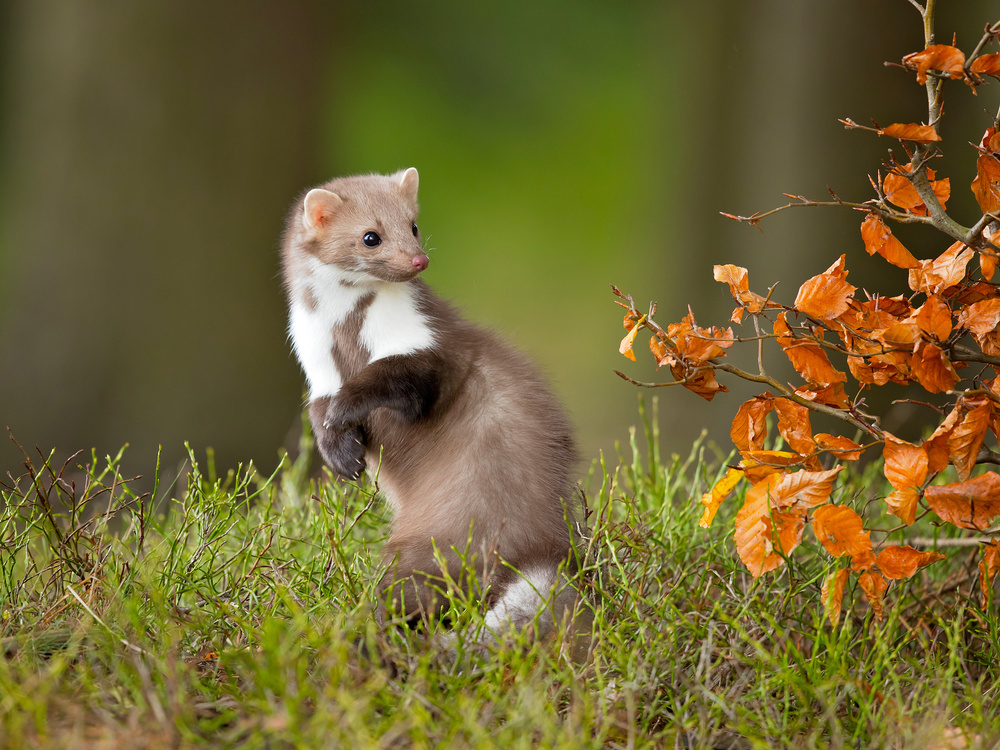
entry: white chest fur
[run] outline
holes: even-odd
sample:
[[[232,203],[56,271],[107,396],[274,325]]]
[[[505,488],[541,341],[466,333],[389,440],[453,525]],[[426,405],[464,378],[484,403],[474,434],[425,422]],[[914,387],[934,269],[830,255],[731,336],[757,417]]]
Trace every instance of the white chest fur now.
[[[376,296],[369,307],[360,334],[361,341],[371,354],[371,361],[395,355],[407,354],[433,346],[434,338],[430,323],[417,307],[413,286],[406,284],[382,282],[376,288]]]
[[[342,324],[367,294],[375,291],[375,297],[367,307],[360,333],[360,344],[370,352],[370,361],[414,352],[434,345],[434,336],[430,323],[418,309],[413,288],[407,284],[349,279],[338,269],[317,262],[310,267],[308,275],[293,291],[289,319],[289,333],[294,350],[306,374],[310,399],[336,395],[344,380],[336,366],[333,355],[334,329]],[[306,304],[306,297],[314,303]]]

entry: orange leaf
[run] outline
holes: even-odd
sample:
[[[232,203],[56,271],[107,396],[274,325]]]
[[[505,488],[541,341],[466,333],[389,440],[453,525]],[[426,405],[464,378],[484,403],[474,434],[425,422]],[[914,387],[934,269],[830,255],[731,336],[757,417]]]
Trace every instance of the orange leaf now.
[[[830,573],[825,579],[821,589],[821,602],[824,607],[824,611],[832,627],[836,628],[839,622],[845,585],[849,572],[847,567]]]
[[[981,55],[971,62],[969,68],[972,73],[980,75],[989,75],[1000,78],[1000,53],[989,54]]]
[[[672,361],[676,357],[667,357],[668,347],[656,334],[649,339],[649,348],[656,361],[658,371],[663,364]]]
[[[740,466],[744,471],[749,481],[755,484],[774,473],[786,473],[786,468],[802,462],[802,457],[794,452],[786,451],[750,450],[741,452],[745,459],[740,462]]]
[[[961,287],[957,287],[952,290],[948,290],[947,298],[949,299],[960,307],[1000,296],[1000,292],[997,288],[986,282],[982,281],[978,281]],[[1000,240],[1000,229],[995,239]],[[996,240],[993,244],[1000,244]],[[988,234],[984,231],[984,235]]]
[[[794,368],[805,380],[814,385],[825,386],[846,381],[846,375],[833,367],[823,349],[817,344],[811,341],[793,338],[786,320],[786,312],[781,312],[777,317],[773,330],[777,337],[778,342],[785,352]]]
[[[877,619],[881,622],[883,618],[883,598],[888,585],[885,579],[881,575],[868,571],[864,571],[859,577],[859,584],[863,591]]]
[[[773,398],[768,392],[750,399],[742,404],[733,420],[731,428],[731,438],[736,448],[742,452],[752,450],[762,450],[767,435],[766,424],[766,416],[773,408]]]
[[[799,289],[794,305],[801,312],[821,320],[827,320],[835,318],[846,312],[856,288],[846,282],[847,271],[844,265],[845,256],[841,255],[839,259],[825,272],[809,279]]]
[[[952,316],[951,309],[945,300],[938,295],[930,295],[923,305],[914,312],[913,317],[921,331],[941,341],[946,341],[952,330]]]
[[[815,453],[815,448],[809,414],[809,409],[786,398],[776,398],[773,403],[779,419],[778,430],[789,446],[800,455],[807,456]]]
[[[859,459],[863,450],[862,446],[845,437],[833,435],[825,433],[817,433],[815,436],[816,443],[823,449],[840,459],[854,461]]]
[[[711,359],[724,355],[724,350],[732,346],[735,340],[731,329],[724,330],[714,327],[706,329],[698,327],[694,321],[693,314],[689,309],[689,314],[679,323],[668,325],[667,334],[675,343],[678,354],[690,363],[699,365]]]
[[[980,251],[979,257],[980,263],[980,269],[983,276],[988,280],[992,280],[994,274],[997,266],[997,256],[988,252]]]
[[[902,62],[905,67],[916,70],[918,83],[923,85],[926,81],[928,70],[937,70],[954,78],[962,78],[965,59],[964,53],[955,47],[946,45],[930,45],[922,51],[906,55]]]
[[[950,360],[936,344],[924,343],[917,353],[913,354],[910,363],[913,376],[930,393],[946,392],[952,390],[960,379]]]
[[[729,285],[731,293],[736,300],[742,306],[735,310],[731,318],[732,322],[740,322],[745,311],[753,313],[759,312],[764,309],[765,298],[749,291],[748,272],[746,268],[729,264],[715,265],[713,269],[715,280]]]
[[[732,295],[737,301],[741,301],[741,295],[749,290],[748,273],[746,268],[729,264],[723,265],[713,265],[713,271],[714,279],[719,282],[726,283],[730,286]]]
[[[915,124],[900,124],[896,123],[888,126],[877,131],[878,135],[885,135],[902,140],[906,140],[921,143],[928,143],[942,140],[933,127],[927,125]]]
[[[875,562],[882,574],[888,579],[908,579],[920,568],[937,561],[945,559],[945,555],[931,551],[921,552],[909,546],[898,546],[894,545],[885,548],[877,556]]]
[[[844,388],[843,382],[837,382],[825,387],[800,386],[796,388],[795,392],[805,399],[837,408],[847,409],[850,405],[850,401],[848,398]]]
[[[913,488],[906,488],[893,491],[886,499],[886,503],[890,511],[899,518],[907,525],[911,525],[915,522],[916,509],[920,496],[919,490]]]
[[[809,471],[803,470],[783,475],[769,488],[771,506],[780,508],[791,507],[795,509],[811,508],[824,503],[829,499],[836,476],[845,467],[837,466],[832,469],[824,471]]]
[[[847,555],[853,558],[871,551],[872,547],[869,532],[864,532],[862,518],[852,509],[846,506],[824,505],[815,510],[812,517],[813,529],[818,541],[822,544],[831,556],[836,557]]]
[[[993,411],[992,401],[986,400],[982,404],[975,407],[966,412],[960,422],[956,425],[948,439],[948,444],[950,459],[955,466],[960,480],[964,481],[969,478],[985,438]]]
[[[924,448],[899,439],[886,431],[884,435],[885,441],[883,450],[884,466],[884,474],[894,488],[899,490],[912,488],[919,489],[926,479],[929,465],[929,458]]]
[[[920,266],[909,270],[909,286],[914,291],[929,294],[941,292],[961,282],[966,275],[966,267],[974,255],[973,251],[960,242],[956,242],[936,259],[919,261]]]
[[[671,364],[670,369],[674,378],[686,388],[709,401],[711,401],[718,392],[728,392],[728,388],[718,383],[714,371],[710,366],[706,365],[695,368],[689,368],[681,364]]]
[[[923,447],[928,456],[928,474],[933,475],[945,469],[949,465],[950,456],[948,441],[958,421],[959,413],[959,408],[956,406],[935,430],[928,440],[923,443]]]
[[[854,354],[875,354],[883,349],[869,338],[878,338],[882,332],[910,317],[912,313],[912,308],[906,299],[899,297],[877,297],[863,302],[854,301],[850,310],[839,318],[840,328],[838,332],[846,347]],[[857,363],[865,364],[861,359]]]
[[[967,329],[972,333],[977,336],[995,331],[1000,324],[1000,298],[993,298],[969,304],[958,314],[958,325]]]
[[[781,482],[781,474],[773,474],[751,488],[747,493],[745,503],[737,513],[734,539],[739,556],[747,568],[755,578],[783,564],[783,556],[787,556],[800,542],[805,519],[801,511],[783,512],[775,509],[769,500],[769,491]]]
[[[990,600],[989,592],[992,582],[1000,570],[1000,538],[995,538],[983,546],[983,559],[979,565],[981,578],[980,583],[983,596],[984,604]]]
[[[891,232],[888,227],[879,216],[873,213],[869,213],[861,226],[861,233],[865,248],[869,255],[877,253],[895,266],[908,269],[920,265],[914,257]]]
[[[639,317],[637,313],[631,310],[628,310],[625,315],[623,321],[623,326],[625,330],[630,331],[635,327]]]
[[[971,479],[953,484],[928,487],[924,496],[929,506],[940,518],[961,528],[981,530],[987,528],[990,520],[1000,513],[1000,476],[992,471]]]
[[[883,191],[887,200],[904,209],[922,215],[927,215],[927,210],[922,198],[907,176],[890,171],[883,180]],[[950,195],[950,180],[946,178],[942,180],[934,180],[934,170],[927,169],[927,173],[933,193],[944,208]],[[904,168],[908,174],[910,169]]]
[[[706,507],[702,517],[699,521],[699,527],[709,528],[720,505],[729,495],[745,474],[740,469],[730,468],[727,472],[713,487],[711,491],[704,494],[701,499],[701,503]]]
[[[970,186],[983,213],[994,213],[1000,210],[1000,162],[994,155],[984,154],[977,159],[977,175]]]
[[[993,127],[986,130],[980,144],[981,148],[987,152],[995,154],[1000,154],[1000,128]]]

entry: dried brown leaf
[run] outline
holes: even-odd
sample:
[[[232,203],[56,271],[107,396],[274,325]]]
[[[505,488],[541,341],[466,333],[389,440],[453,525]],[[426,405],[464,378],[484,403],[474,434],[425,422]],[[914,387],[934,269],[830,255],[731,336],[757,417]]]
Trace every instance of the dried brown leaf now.
[[[861,226],[861,233],[865,248],[869,255],[877,253],[893,265],[903,268],[911,268],[916,267],[920,264],[914,257],[891,232],[888,227],[879,216],[873,213],[869,213]]]
[[[815,509],[812,518],[813,529],[818,541],[822,544],[829,554],[834,557],[847,556],[854,558],[872,550],[869,532],[864,531],[862,518],[852,509],[846,506],[824,505]]]
[[[899,546],[894,545],[884,548],[877,556],[875,562],[882,574],[889,579],[908,579],[920,568],[937,561],[945,559],[945,555],[931,551],[922,552],[908,546]]]
[[[990,521],[1000,513],[1000,476],[992,471],[962,482],[939,486],[931,486],[926,489],[924,496],[928,505],[940,518],[961,528],[982,530],[988,527]]]
[[[881,575],[868,571],[864,571],[859,577],[859,584],[867,599],[877,619],[881,622],[883,618],[883,598],[888,586],[887,582]]]
[[[798,387],[794,390],[798,395],[810,401],[842,409],[848,409],[850,406],[850,400],[845,391],[843,382],[837,382],[828,386],[820,387],[816,387],[808,385]]]
[[[816,433],[815,439],[820,448],[829,452],[840,459],[854,461],[859,459],[863,450],[862,446],[845,437],[823,433]]]
[[[948,439],[948,446],[951,463],[956,467],[960,481],[968,479],[974,466],[988,429],[993,411],[993,401],[985,400],[980,404],[967,411],[952,431]]]
[[[983,213],[995,213],[1000,211],[1000,162],[995,155],[983,154],[977,160],[977,175],[970,186]]]
[[[920,488],[926,479],[929,463],[927,452],[923,447],[899,439],[887,431],[883,433],[885,441],[883,450],[884,468],[884,474],[892,486],[896,489]]]
[[[922,199],[916,189],[905,174],[889,172],[883,180],[883,192],[887,200],[904,209],[920,215],[927,215],[927,209]],[[941,180],[934,180],[934,170],[927,169],[927,174],[933,192],[943,209],[950,196],[950,180],[946,178]],[[909,168],[905,168],[905,172],[909,173]]]
[[[824,580],[821,589],[821,601],[826,615],[832,627],[836,628],[839,622],[845,585],[850,571],[846,568],[842,568],[829,574]]]
[[[782,480],[781,474],[773,474],[749,489],[743,507],[737,512],[734,539],[738,554],[746,567],[755,578],[781,565],[784,559],[800,542],[805,519],[802,511],[783,511],[776,509],[769,499],[770,493]]]
[[[805,456],[815,453],[815,444],[813,438],[808,408],[786,398],[776,398],[773,403],[774,408],[778,415],[778,430],[789,446],[798,453]]]
[[[950,453],[948,445],[948,441],[958,421],[960,414],[957,404],[943,422],[939,425],[928,439],[922,445],[928,456],[928,475],[933,475],[947,468],[950,460]]]
[[[766,417],[773,409],[773,398],[769,392],[749,399],[742,404],[733,420],[731,428],[731,438],[737,449],[741,451],[762,450],[767,436]]]
[[[988,75],[1000,78],[1000,53],[993,53],[980,56],[971,62],[969,68],[972,73],[979,75]]]
[[[997,577],[998,571],[1000,571],[1000,538],[993,538],[991,541],[983,546],[983,560],[979,563],[980,575],[980,583],[984,604],[990,600],[990,588],[993,580]]]
[[[920,330],[939,341],[946,341],[952,330],[952,315],[950,305],[940,296],[932,293],[923,305],[913,313],[913,318]]]
[[[918,352],[912,355],[910,366],[913,377],[930,393],[946,392],[952,390],[960,380],[959,376],[947,355],[936,344],[926,343],[919,347]]]
[[[886,498],[886,503],[890,511],[899,518],[907,525],[911,525],[915,522],[916,509],[920,496],[920,492],[916,489],[912,488],[896,489]]]
[[[885,135],[902,140],[906,140],[919,143],[926,143],[940,141],[941,138],[932,126],[917,124],[902,124],[896,123],[888,126],[877,131],[878,135]]]
[[[828,320],[836,318],[847,311],[856,288],[846,281],[845,255],[841,255],[839,259],[825,272],[809,279],[799,289],[794,305],[800,312],[821,320]]]
[[[973,251],[960,242],[956,242],[936,259],[919,261],[920,266],[909,270],[909,286],[914,291],[927,294],[940,293],[947,289],[960,283],[965,276],[967,265],[974,255]]]
[[[778,342],[785,352],[795,370],[809,383],[819,386],[826,386],[846,381],[846,375],[833,367],[823,349],[813,341],[793,338],[786,320],[786,315],[783,311],[777,317],[773,330],[777,337]]]
[[[964,75],[963,68],[965,61],[965,56],[963,52],[955,47],[947,45],[930,45],[922,51],[906,55],[902,62],[905,67],[916,70],[917,82],[922,85],[926,82],[927,70],[936,70],[948,75],[953,78],[959,78]]]

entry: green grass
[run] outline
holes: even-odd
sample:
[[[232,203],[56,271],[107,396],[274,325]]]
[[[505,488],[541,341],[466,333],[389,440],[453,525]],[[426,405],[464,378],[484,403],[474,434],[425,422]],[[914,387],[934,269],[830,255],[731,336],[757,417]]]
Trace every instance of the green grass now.
[[[739,500],[729,499],[710,530],[699,529],[700,496],[725,466],[700,443],[686,458],[659,459],[655,420],[634,438],[620,463],[596,462],[587,478],[590,534],[578,583],[597,606],[592,662],[574,665],[553,643],[523,636],[485,653],[459,639],[452,654],[435,637],[436,626],[416,631],[373,621],[381,543],[388,519],[369,488],[308,479],[308,461],[286,462],[269,478],[247,466],[220,478],[211,459],[191,459],[186,475],[139,498],[118,471],[120,457],[72,461],[65,470],[39,455],[26,475],[7,482],[0,511],[0,744],[4,747],[500,747],[705,747],[737,739],[745,747],[996,747],[1000,726],[993,709],[1000,661],[1000,619],[995,602],[982,610],[973,548],[960,550],[889,591],[886,622],[875,622],[860,593],[849,589],[839,629],[824,622],[818,586],[834,564],[809,533],[787,565],[754,583],[733,552],[731,521]],[[884,491],[877,465],[841,484],[836,500],[860,506]],[[458,622],[474,628],[483,615],[467,606]]]

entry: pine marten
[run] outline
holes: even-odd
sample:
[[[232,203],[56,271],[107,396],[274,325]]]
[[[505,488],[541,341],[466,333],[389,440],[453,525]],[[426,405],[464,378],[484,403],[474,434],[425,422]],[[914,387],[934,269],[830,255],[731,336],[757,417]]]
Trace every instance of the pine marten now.
[[[396,587],[395,602],[409,615],[439,611],[442,566],[435,558],[435,546],[455,581],[461,579],[461,556],[473,561],[491,629],[528,624],[543,607],[539,622],[550,627],[577,604],[578,594],[557,571],[573,568],[571,525],[580,521],[579,492],[571,477],[577,458],[569,419],[529,359],[492,333],[469,322],[418,278],[430,263],[417,224],[418,172],[412,168],[390,175],[373,174],[338,178],[305,192],[290,211],[283,238],[283,270],[290,311],[289,335],[308,382],[310,419],[323,460],[339,475],[350,480],[377,468],[377,483],[395,516],[384,554],[388,569],[383,587]]]

